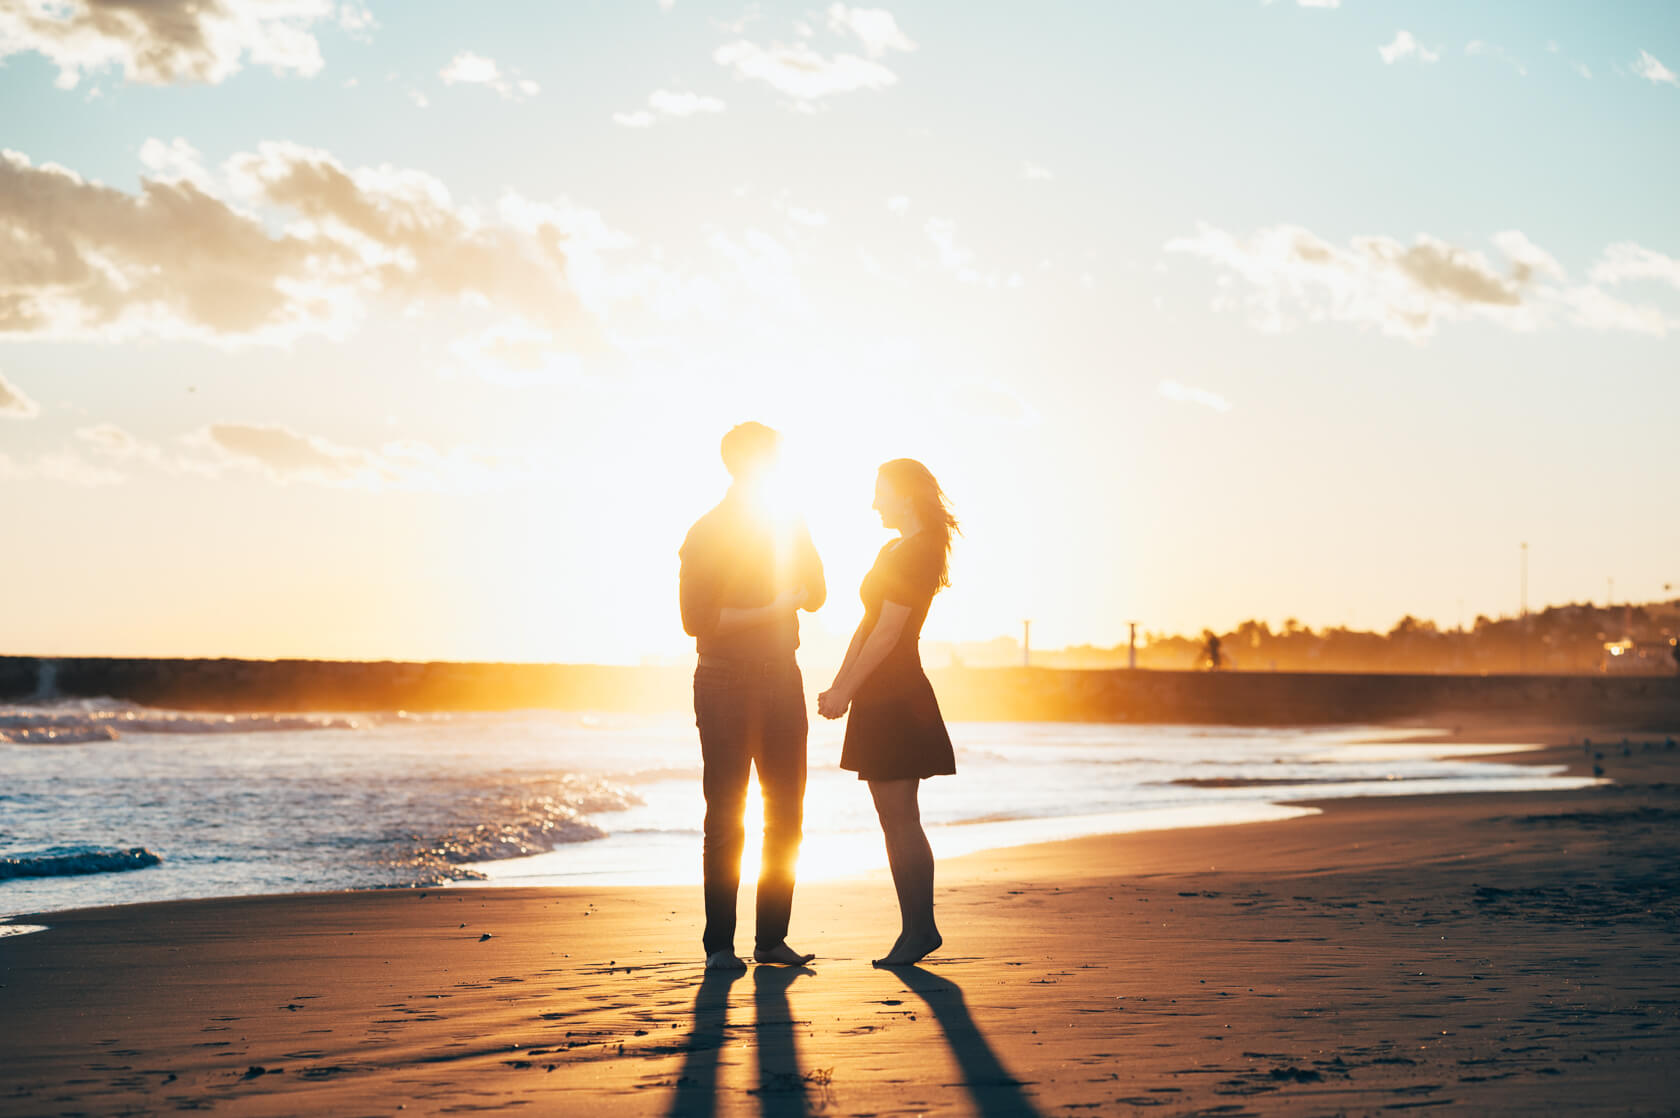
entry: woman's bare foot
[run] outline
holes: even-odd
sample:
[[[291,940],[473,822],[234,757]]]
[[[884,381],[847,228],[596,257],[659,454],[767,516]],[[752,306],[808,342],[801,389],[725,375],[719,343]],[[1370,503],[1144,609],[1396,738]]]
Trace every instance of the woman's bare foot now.
[[[815,954],[799,954],[783,942],[770,949],[755,949],[753,958],[760,964],[772,964],[786,966],[802,966],[810,962],[815,958]]]
[[[902,934],[886,956],[873,961],[873,965],[879,967],[908,966],[918,962],[941,947],[944,940],[936,930],[925,935],[912,936],[908,933]]]
[[[717,951],[709,954],[705,962],[705,969],[712,971],[746,971],[746,962],[731,951]]]

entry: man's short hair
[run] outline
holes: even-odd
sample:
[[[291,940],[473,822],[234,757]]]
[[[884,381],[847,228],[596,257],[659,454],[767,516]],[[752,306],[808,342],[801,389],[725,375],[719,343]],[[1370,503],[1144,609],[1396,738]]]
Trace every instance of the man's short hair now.
[[[721,443],[721,453],[724,464],[733,478],[740,479],[760,472],[774,461],[779,450],[780,436],[775,430],[761,423],[750,421],[738,425],[725,434]]]

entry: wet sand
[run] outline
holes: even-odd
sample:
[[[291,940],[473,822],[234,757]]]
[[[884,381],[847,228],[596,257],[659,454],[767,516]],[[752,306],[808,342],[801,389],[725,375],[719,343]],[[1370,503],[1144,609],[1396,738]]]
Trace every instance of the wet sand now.
[[[1573,792],[1331,801],[1322,815],[1286,822],[1101,837],[975,855],[942,863],[938,907],[948,946],[920,968],[894,972],[869,967],[897,930],[887,876],[801,887],[791,941],[820,956],[810,968],[704,978],[699,963],[699,888],[392,891],[170,903],[50,914],[48,932],[0,938],[0,1115],[141,1114],[196,1110],[243,1115],[509,1112],[539,1115],[1285,1114],[1680,1113],[1680,753],[1656,733],[1596,751],[1559,747],[1550,758],[1603,767],[1616,784]]]

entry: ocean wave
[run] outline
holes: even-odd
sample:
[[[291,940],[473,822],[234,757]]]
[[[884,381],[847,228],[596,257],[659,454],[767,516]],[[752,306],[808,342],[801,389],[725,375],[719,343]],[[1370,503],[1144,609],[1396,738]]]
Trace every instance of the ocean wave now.
[[[120,737],[112,727],[101,725],[75,725],[41,724],[20,719],[16,721],[6,717],[0,717],[0,744],[49,744],[65,745],[116,740]]]
[[[27,854],[0,855],[0,881],[25,877],[50,877],[120,872],[141,869],[160,864],[162,860],[158,855],[142,847],[123,849],[84,847],[61,847]]]
[[[404,879],[398,884],[427,885],[453,880],[481,879],[486,875],[466,867],[470,864],[518,858],[606,837],[609,832],[591,820],[590,815],[619,811],[643,803],[638,795],[611,781],[569,775],[558,780],[548,777],[527,779],[514,791],[477,804],[478,815],[491,821],[462,825],[427,838],[414,837],[414,846],[388,867]]]
[[[654,766],[614,774],[614,780],[628,784],[649,784],[672,780],[694,780],[701,772],[701,765],[697,762],[693,764]]]
[[[75,699],[49,703],[0,707],[0,744],[77,744],[118,740],[126,734],[196,735],[358,729],[356,720],[330,715],[260,714],[226,714],[161,710],[110,699]]]

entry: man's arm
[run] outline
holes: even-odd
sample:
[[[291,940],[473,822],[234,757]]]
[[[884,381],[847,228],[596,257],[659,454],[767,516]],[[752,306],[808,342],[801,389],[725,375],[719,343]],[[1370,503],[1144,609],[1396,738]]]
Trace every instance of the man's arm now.
[[[718,619],[712,631],[718,636],[770,623],[781,619],[804,605],[805,591],[795,589],[784,591],[769,604],[759,607],[725,607],[718,611]]]
[[[713,561],[706,551],[704,539],[697,524],[689,533],[680,551],[679,598],[684,631],[695,639],[708,637],[717,632],[721,611]]]

